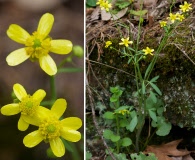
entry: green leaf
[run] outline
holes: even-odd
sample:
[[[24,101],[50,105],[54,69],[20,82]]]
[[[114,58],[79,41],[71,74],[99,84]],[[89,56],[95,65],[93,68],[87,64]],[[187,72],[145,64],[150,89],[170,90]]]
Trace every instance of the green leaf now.
[[[109,139],[111,139],[111,137],[113,134],[114,133],[110,130],[109,129],[105,129],[103,133],[104,138]]]
[[[132,14],[136,16],[141,16],[145,15],[148,11],[149,10],[140,10],[134,11],[136,10],[130,10],[130,14]]]
[[[86,160],[90,160],[92,158],[92,154],[88,151],[86,153]]]
[[[157,129],[156,134],[160,136],[164,136],[168,135],[172,127],[170,122],[166,122],[168,123],[164,122],[159,126],[158,127],[158,131]]]
[[[148,74],[152,67],[152,63],[150,63],[146,70],[144,78],[145,80],[146,78],[148,75]]]
[[[163,116],[162,115],[164,111],[164,108],[162,107],[161,107],[157,109],[157,113],[159,116]]]
[[[117,97],[113,95],[110,99],[110,102],[114,102],[118,101],[118,97]]]
[[[115,156],[116,160],[129,160],[126,158],[126,154],[124,153],[118,153],[120,154],[114,153],[114,158]],[[111,160],[113,160],[112,158]]]
[[[113,112],[108,112],[110,111],[104,113],[103,118],[108,119],[114,119],[115,118],[115,114],[114,116]]]
[[[156,103],[157,101],[157,100],[156,96],[154,92],[150,91],[150,96],[153,102]]]
[[[123,9],[127,7],[131,4],[130,1],[122,0],[124,1],[118,1],[115,3],[115,7],[116,5],[119,9]]]
[[[96,0],[87,0],[87,5],[93,7],[97,6],[96,5]]]
[[[162,95],[161,91],[160,90],[154,83],[150,82],[149,82],[153,89],[160,95]]]
[[[149,109],[156,107],[155,106],[155,105],[154,101],[153,101],[151,96],[149,96],[146,100],[146,108]]]
[[[126,127],[129,123],[127,119],[121,119],[119,122],[120,127]]]
[[[133,132],[138,122],[138,120],[136,112],[135,111],[130,113],[132,117],[132,119],[130,123],[126,128],[132,132]],[[135,113],[135,114],[134,115],[134,113]]]
[[[149,81],[151,82],[153,82],[151,83],[158,81],[156,80],[160,77],[158,76],[156,76]]]
[[[149,112],[149,114],[153,121],[157,122],[157,118],[156,113],[154,110],[150,109],[148,110]]]
[[[113,136],[112,134],[110,138],[112,142],[116,142],[120,140],[120,136],[116,135],[113,134]]]
[[[125,147],[130,146],[132,144],[132,140],[130,138],[126,137],[122,139],[122,144],[121,145]]]

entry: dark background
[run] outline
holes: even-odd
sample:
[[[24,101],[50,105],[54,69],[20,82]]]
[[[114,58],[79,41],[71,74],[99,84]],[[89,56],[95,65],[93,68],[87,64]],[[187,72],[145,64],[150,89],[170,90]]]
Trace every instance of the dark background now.
[[[72,41],[74,45],[79,45],[83,46],[84,40],[84,1],[80,0],[32,0],[1,0],[0,3],[0,107],[7,104],[12,103],[11,93],[14,84],[19,83],[23,85],[27,92],[27,93],[32,94],[39,89],[44,89],[47,93],[47,94],[44,100],[49,100],[51,97],[50,93],[49,76],[43,71],[41,69],[38,63],[33,63],[29,60],[28,60],[17,66],[13,67],[8,66],[5,59],[9,53],[24,46],[13,41],[5,34],[10,24],[18,24],[30,33],[36,31],[40,17],[47,12],[54,14],[55,21],[52,29],[50,35],[54,39],[67,39]],[[24,136],[26,135],[36,128],[32,127],[23,133],[17,129],[17,126],[19,115],[9,116],[4,116],[0,114],[0,160],[44,160],[48,159],[45,151],[49,145],[43,142],[37,146],[31,149],[24,147],[22,141]],[[84,114],[84,77],[82,72],[80,73],[60,73],[56,76],[57,98],[64,98],[67,100],[68,106],[66,111],[63,117],[76,116],[83,120]],[[74,143],[80,155],[80,159],[83,160],[83,138],[80,142]],[[67,56],[49,53],[58,65],[61,60]],[[84,67],[84,62],[83,58],[76,58],[73,60],[76,67]],[[72,154],[75,154],[66,150],[65,156],[59,159],[73,159]],[[67,67],[74,67],[72,64],[66,64]],[[79,131],[83,134],[83,126]]]

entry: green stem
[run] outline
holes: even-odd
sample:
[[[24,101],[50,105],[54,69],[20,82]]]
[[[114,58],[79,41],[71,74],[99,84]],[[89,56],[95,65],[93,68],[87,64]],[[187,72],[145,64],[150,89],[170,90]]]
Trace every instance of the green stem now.
[[[50,79],[50,83],[51,97],[51,101],[55,101],[57,98],[56,88],[55,81],[55,76],[51,76]]]
[[[117,136],[119,136],[119,126],[118,115],[116,113],[116,118],[117,132]],[[117,146],[117,154],[119,154],[119,142],[117,140],[116,144]]]

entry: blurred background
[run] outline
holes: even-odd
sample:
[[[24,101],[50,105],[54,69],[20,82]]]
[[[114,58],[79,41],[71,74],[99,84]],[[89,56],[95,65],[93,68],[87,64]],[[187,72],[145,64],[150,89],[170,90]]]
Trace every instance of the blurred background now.
[[[13,67],[8,66],[5,59],[10,52],[23,47],[23,46],[9,39],[6,32],[10,24],[18,24],[30,33],[30,34],[37,29],[39,20],[44,13],[48,12],[53,14],[55,18],[55,21],[52,29],[50,35],[53,39],[64,39],[71,40],[74,45],[81,45],[83,48],[84,40],[84,1],[80,0],[32,0],[0,0],[0,107],[13,102],[11,95],[13,86],[16,82],[22,84],[28,93],[32,94],[39,89],[44,89],[47,93],[45,100],[51,99],[50,90],[49,76],[41,70],[38,63],[33,63],[29,60],[28,60],[17,66]],[[31,149],[24,147],[23,142],[22,143],[23,137],[35,129],[32,127],[23,133],[17,129],[17,126],[19,115],[9,116],[0,115],[0,160],[38,160],[56,159],[54,158],[48,158],[46,152],[49,145],[42,142],[37,146]],[[64,98],[67,100],[68,106],[66,111],[63,117],[75,116],[84,119],[84,76],[83,72],[77,72],[75,73],[60,73],[56,75],[57,98]],[[73,148],[77,151],[73,153],[67,150],[65,156],[57,159],[75,159],[75,155],[77,154],[77,160],[83,160],[84,154],[83,152],[84,146],[83,138],[78,142],[74,144]],[[71,67],[77,67],[84,68],[84,62],[83,58],[74,58],[73,63],[68,63],[64,66]],[[50,53],[51,56],[55,61],[57,65],[67,56]],[[79,131],[83,134],[83,126]]]

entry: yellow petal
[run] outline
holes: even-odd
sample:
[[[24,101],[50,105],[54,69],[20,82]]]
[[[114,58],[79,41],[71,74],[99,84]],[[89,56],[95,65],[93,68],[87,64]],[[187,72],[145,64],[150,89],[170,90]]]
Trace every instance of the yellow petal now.
[[[38,33],[39,33],[44,37],[46,37],[50,32],[52,28],[54,22],[54,18],[52,14],[48,13],[44,14],[41,18],[39,22],[38,29],[37,28]]]
[[[60,157],[62,157],[65,153],[65,148],[63,143],[61,139],[59,137],[54,139],[53,139],[48,142],[50,142],[50,146],[52,150],[52,152],[53,152],[55,156]]]
[[[44,119],[50,115],[51,114],[53,113],[48,109],[44,107],[40,106],[36,109],[36,114],[32,116],[22,115],[24,116],[22,116],[25,121],[30,124],[37,126],[39,126],[43,119]]]
[[[66,118],[62,120],[61,121],[62,125],[65,127],[69,128],[73,130],[77,130],[78,129],[82,126],[82,122],[80,118],[76,117],[70,117]]]
[[[18,122],[18,128],[20,131],[24,131],[28,129],[29,125],[30,124],[23,120],[25,119],[21,118],[23,117],[21,116]]]
[[[21,102],[22,98],[27,96],[27,93],[23,86],[17,83],[15,85],[14,83],[13,89],[16,96]]]
[[[14,24],[11,24],[8,30],[7,29],[7,33],[8,37],[17,42],[22,44],[26,44],[25,43],[28,37],[30,37],[30,34],[25,30],[18,25]]]
[[[20,64],[26,60],[31,56],[27,55],[25,48],[21,48],[21,49],[16,50],[12,52],[7,56],[6,60],[9,66],[15,66]]]
[[[9,104],[2,107],[1,109],[1,113],[4,115],[9,115],[7,116],[11,115],[14,115],[19,113],[20,112],[19,105],[14,103],[13,104]]]
[[[66,109],[67,105],[67,103],[65,99],[57,99],[53,105],[51,109],[52,112],[56,115],[58,119],[62,116]]]
[[[43,139],[43,138],[40,132],[38,131],[40,130],[35,130],[37,131],[34,131],[24,137],[23,142],[25,146],[31,148],[39,144]]]
[[[33,95],[34,100],[35,99],[40,103],[46,95],[46,92],[44,90],[41,89],[37,90]]]
[[[72,47],[73,46],[71,41],[67,40],[52,40],[51,42],[51,46],[50,51],[57,54],[68,54],[70,51],[71,53]]]
[[[44,56],[43,56],[39,58],[40,67],[49,75],[52,76],[50,75],[55,75],[57,72],[57,68],[55,63],[53,59],[48,55]]]
[[[81,135],[79,131],[78,133],[78,131],[69,129],[70,128],[63,127],[63,129],[61,129],[61,136],[65,139],[72,142],[76,142],[80,140],[81,139]]]

